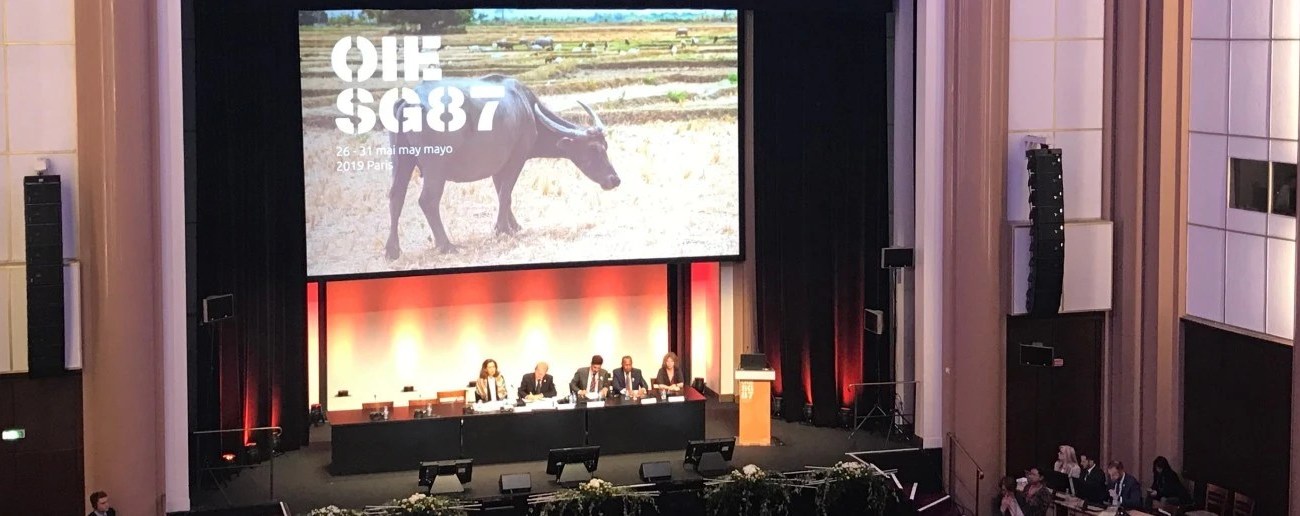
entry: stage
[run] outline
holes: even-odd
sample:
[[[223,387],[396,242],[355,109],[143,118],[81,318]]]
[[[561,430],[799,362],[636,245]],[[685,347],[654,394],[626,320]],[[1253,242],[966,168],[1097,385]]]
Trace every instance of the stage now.
[[[287,502],[294,513],[305,513],[314,508],[333,504],[341,507],[360,508],[417,492],[417,471],[335,476],[329,473],[332,453],[331,426],[312,427],[311,442],[307,447],[276,457],[274,467],[274,498]],[[933,465],[918,464],[907,444],[899,441],[886,441],[880,433],[858,432],[851,440],[846,429],[817,427],[773,419],[772,434],[778,444],[770,447],[738,447],[731,464],[737,467],[752,463],[766,469],[782,471],[798,470],[810,465],[831,465],[846,458],[846,452],[877,451],[867,459],[886,468],[901,467],[900,476],[937,485],[938,459],[929,460]],[[267,463],[244,471],[220,489],[195,490],[192,497],[195,509],[248,505],[271,499],[272,467]],[[684,449],[648,453],[602,454],[596,476],[618,484],[639,484],[638,469],[642,462],[667,461],[672,463],[674,480],[698,480],[700,476],[682,467]],[[510,473],[531,473],[533,494],[558,489],[545,473],[545,463],[540,461],[484,465],[475,464],[473,481],[466,486],[465,497],[478,499],[499,496],[498,481],[500,475]],[[735,436],[737,431],[737,405],[709,399],[705,403],[707,438]]]

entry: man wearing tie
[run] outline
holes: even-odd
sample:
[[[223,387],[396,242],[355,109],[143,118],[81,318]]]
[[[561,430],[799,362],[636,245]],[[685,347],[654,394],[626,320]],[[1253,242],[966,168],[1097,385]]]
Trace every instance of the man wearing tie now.
[[[609,392],[610,376],[607,371],[602,370],[603,358],[599,355],[594,355],[591,360],[590,367],[578,369],[570,383],[570,391],[581,397],[589,399],[604,399]]]
[[[529,401],[545,398],[552,398],[558,396],[554,383],[553,377],[548,374],[548,365],[544,362],[540,362],[536,364],[534,372],[525,374],[519,386],[518,390],[519,398]]]
[[[1097,462],[1087,455],[1081,454],[1079,460],[1081,471],[1080,479],[1076,485],[1076,496],[1095,503],[1105,503],[1106,480],[1103,468],[1098,466]]]
[[[1137,479],[1125,473],[1123,462],[1113,461],[1107,465],[1107,471],[1110,481],[1109,497],[1111,505],[1132,509],[1138,509],[1142,507],[1142,489]]]
[[[638,398],[644,395],[647,388],[647,385],[642,375],[642,371],[633,367],[632,357],[628,356],[624,356],[621,360],[621,368],[613,373],[613,387],[615,392],[632,398]]]

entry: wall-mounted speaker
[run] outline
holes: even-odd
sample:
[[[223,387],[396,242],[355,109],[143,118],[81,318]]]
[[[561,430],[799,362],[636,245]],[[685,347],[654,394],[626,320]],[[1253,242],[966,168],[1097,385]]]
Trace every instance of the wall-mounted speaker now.
[[[38,175],[24,177],[23,182],[27,310],[28,360],[29,375],[36,377],[57,375],[64,371],[65,353],[64,270],[63,266],[61,186],[60,175]]]
[[[883,248],[881,254],[881,268],[905,268],[914,266],[914,252],[913,248],[893,247],[888,248]]]
[[[884,312],[880,310],[869,309],[865,309],[865,318],[864,327],[867,332],[878,335],[883,334],[884,324]]]
[[[234,316],[234,299],[233,294],[210,296],[203,299],[203,316],[202,320],[205,324],[229,318]]]
[[[1047,315],[1059,313],[1063,283],[1065,248],[1062,155],[1061,150],[1044,147],[1026,151],[1028,161],[1030,216],[1030,244],[1028,286],[1026,296],[1026,311],[1032,315]]]

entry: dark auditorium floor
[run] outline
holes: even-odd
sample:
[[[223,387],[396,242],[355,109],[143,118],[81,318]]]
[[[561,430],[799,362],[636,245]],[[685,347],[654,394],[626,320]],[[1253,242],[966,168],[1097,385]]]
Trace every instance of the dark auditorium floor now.
[[[416,471],[331,477],[327,470],[330,459],[330,429],[326,425],[312,429],[309,447],[278,456],[274,462],[274,498],[286,502],[295,513],[304,514],[313,508],[329,505],[360,508],[417,492]],[[826,466],[845,459],[845,452],[896,449],[907,447],[901,440],[886,441],[882,434],[860,431],[850,440],[847,430],[773,420],[772,434],[781,445],[768,447],[738,447],[731,465],[755,464],[766,469],[785,471],[797,470],[809,465]],[[193,508],[213,508],[254,504],[273,499],[270,492],[272,469],[268,463],[242,472],[222,488],[195,493],[191,501]],[[696,474],[683,468],[681,450],[666,452],[601,456],[597,477],[619,484],[639,483],[638,468],[642,462],[669,461],[673,463],[675,479],[699,478]],[[509,473],[531,473],[534,494],[557,489],[545,473],[545,463],[537,462],[475,466],[472,484],[467,485],[466,497],[497,496],[499,475]],[[737,432],[737,405],[709,400],[706,411],[706,437],[733,437]]]

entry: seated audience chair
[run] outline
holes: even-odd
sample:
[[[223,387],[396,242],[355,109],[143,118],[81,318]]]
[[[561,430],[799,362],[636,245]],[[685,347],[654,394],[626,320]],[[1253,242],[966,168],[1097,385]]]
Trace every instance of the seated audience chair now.
[[[1204,509],[1184,513],[1188,516],[1224,516],[1224,512],[1228,508],[1229,500],[1231,493],[1225,489],[1213,484],[1206,484],[1206,488]]]
[[[1232,516],[1252,516],[1255,503],[1251,498],[1240,493],[1235,493],[1232,506]]]

